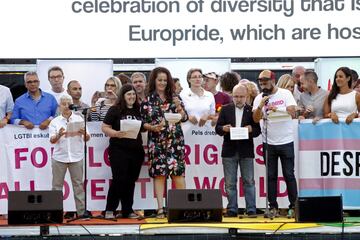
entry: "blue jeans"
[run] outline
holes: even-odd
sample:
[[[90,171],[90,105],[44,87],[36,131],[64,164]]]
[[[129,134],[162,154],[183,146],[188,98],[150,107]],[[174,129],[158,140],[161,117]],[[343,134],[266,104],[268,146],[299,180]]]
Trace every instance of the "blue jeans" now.
[[[280,145],[268,145],[268,161],[266,158],[268,170],[268,181],[267,188],[269,204],[270,208],[278,208],[277,197],[277,191],[278,169],[278,158],[280,158],[282,170],[283,175],[285,180],[288,193],[289,202],[290,202],[289,208],[294,208],[297,197],[297,186],[296,179],[294,173],[294,145],[292,141],[291,143]],[[267,147],[264,142],[264,154]]]
[[[240,171],[242,179],[245,194],[246,210],[248,212],[252,212],[256,213],[256,203],[255,199],[256,193],[255,189],[254,172],[254,158],[240,158],[238,152],[232,157],[223,157],[223,166],[225,181],[225,187],[227,195],[228,200],[227,211],[229,212],[238,213],[238,200],[237,181],[238,177],[237,176],[238,166],[240,166]]]

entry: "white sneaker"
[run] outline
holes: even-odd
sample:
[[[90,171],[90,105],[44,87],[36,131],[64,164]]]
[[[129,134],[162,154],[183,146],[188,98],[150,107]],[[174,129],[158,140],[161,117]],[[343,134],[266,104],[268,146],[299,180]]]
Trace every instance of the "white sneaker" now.
[[[113,211],[106,211],[105,214],[104,218],[107,219],[114,219],[114,215]]]
[[[280,217],[279,210],[275,208],[271,208],[269,214],[270,212],[270,216],[277,218]]]

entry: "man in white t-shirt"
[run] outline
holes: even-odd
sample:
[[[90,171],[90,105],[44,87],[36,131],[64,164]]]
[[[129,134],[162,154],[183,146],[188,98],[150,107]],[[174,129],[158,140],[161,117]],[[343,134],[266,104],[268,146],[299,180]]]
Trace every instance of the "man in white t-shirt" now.
[[[62,69],[58,66],[52,66],[48,71],[48,79],[51,86],[51,90],[48,92],[54,96],[58,103],[59,105],[60,101],[60,98],[64,95],[68,95],[63,85],[65,77]]]
[[[253,106],[253,118],[255,122],[259,122],[263,118],[266,120],[262,130],[264,151],[265,155],[264,158],[267,163],[268,182],[267,189],[271,217],[275,217],[279,216],[278,210],[277,195],[278,163],[278,158],[280,158],[283,174],[286,183],[290,205],[289,206],[288,217],[294,217],[294,212],[295,202],[297,198],[297,185],[294,173],[294,138],[292,120],[295,112],[296,102],[293,96],[289,90],[276,87],[275,82],[275,74],[269,70],[265,70],[260,73],[258,80],[262,93],[255,98]],[[266,150],[267,152],[267,160],[266,157]]]

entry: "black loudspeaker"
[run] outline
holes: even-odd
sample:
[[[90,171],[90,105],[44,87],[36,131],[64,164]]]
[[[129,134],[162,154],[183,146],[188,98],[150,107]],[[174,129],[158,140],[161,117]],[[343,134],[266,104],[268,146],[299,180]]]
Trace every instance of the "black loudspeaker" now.
[[[295,210],[295,214],[296,222],[343,222],[343,211],[342,196],[321,196],[319,197],[299,197],[296,203]]]
[[[167,206],[168,208],[168,222],[222,222],[222,198],[220,190],[203,190],[181,189],[168,190]]]
[[[8,224],[27,224],[50,223],[63,223],[63,198],[62,191],[9,191],[8,198]]]

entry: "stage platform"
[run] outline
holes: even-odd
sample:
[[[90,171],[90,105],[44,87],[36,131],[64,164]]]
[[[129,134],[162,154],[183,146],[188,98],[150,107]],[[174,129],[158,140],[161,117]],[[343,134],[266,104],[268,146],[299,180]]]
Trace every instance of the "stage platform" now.
[[[223,218],[222,222],[214,223],[168,223],[166,219],[146,218],[141,220],[133,219],[117,219],[113,221],[101,219],[78,220],[68,223],[64,220],[63,224],[21,225],[8,225],[6,219],[0,219],[0,237],[8,239],[51,239],[122,239],[126,240],[135,239],[209,239],[310,239],[360,239],[360,217],[345,217],[344,222],[334,223],[296,223],[294,219],[288,219],[284,217],[276,218],[272,220],[259,216],[256,218]]]

